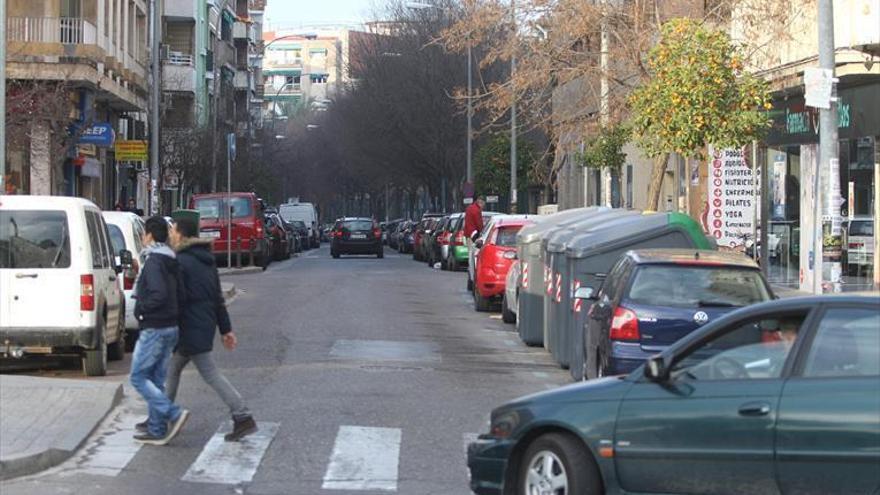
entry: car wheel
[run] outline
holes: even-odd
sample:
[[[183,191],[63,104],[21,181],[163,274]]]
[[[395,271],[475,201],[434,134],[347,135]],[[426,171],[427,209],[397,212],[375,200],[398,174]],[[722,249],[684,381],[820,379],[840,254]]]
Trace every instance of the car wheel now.
[[[467,285],[467,290],[471,292],[474,290],[473,280],[471,279],[469,273],[468,275],[467,282],[466,287]]]
[[[98,343],[96,349],[87,349],[83,351],[82,358],[82,363],[83,371],[85,376],[105,376],[107,369],[107,346],[105,337],[106,329],[106,322],[102,315],[98,320]]]
[[[456,259],[454,255],[450,255],[450,256],[447,262],[447,267],[449,271],[453,271],[454,272],[458,271],[458,264]]]
[[[479,312],[488,312],[491,307],[491,300],[480,295],[478,291],[474,289],[474,302],[475,310]]]
[[[384,249],[380,247],[379,251],[377,253],[377,258],[380,259],[384,258]]]
[[[569,435],[557,433],[550,433],[539,437],[528,447],[520,465],[516,494],[525,495],[537,493],[597,495],[601,493],[602,487],[600,476],[594,460],[582,443]]]
[[[340,258],[340,254],[336,252],[331,252],[331,254],[332,258],[336,259]]]
[[[506,292],[502,299],[502,320],[504,323],[513,324],[516,322],[516,314],[509,310],[508,307],[506,297]]]

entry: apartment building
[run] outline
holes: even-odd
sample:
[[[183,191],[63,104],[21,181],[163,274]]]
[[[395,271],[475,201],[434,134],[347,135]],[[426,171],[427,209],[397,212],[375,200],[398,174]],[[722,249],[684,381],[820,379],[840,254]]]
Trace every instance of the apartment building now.
[[[8,135],[6,193],[72,195],[85,197],[106,208],[130,198],[145,198],[148,181],[142,166],[133,162],[117,162],[114,152],[115,139],[145,139],[148,58],[147,7],[145,0],[7,0],[7,109],[11,115],[6,124]]]
[[[314,32],[272,31],[263,33],[263,39],[266,51],[263,63],[263,74],[265,87],[263,100],[265,119],[271,120],[288,115],[297,107],[304,106],[318,110],[324,107],[342,91],[349,80],[347,65],[344,55],[348,49],[349,30],[343,29],[321,29]]]

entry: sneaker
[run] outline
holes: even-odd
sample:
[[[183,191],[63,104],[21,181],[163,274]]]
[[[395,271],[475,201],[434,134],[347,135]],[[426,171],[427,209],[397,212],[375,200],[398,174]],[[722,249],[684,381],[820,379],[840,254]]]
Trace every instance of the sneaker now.
[[[135,426],[135,430],[139,433],[146,433],[148,430],[148,419],[136,424]]]
[[[162,436],[155,436],[147,432],[142,433],[134,434],[134,440],[141,443],[145,444],[161,446],[167,444],[170,439],[168,435]]]
[[[170,422],[168,432],[166,435],[166,443],[176,437],[179,432],[190,416],[190,412],[186,409],[182,409],[177,419]]]
[[[257,426],[254,420],[250,415],[240,420],[234,420],[233,431],[225,435],[224,439],[228,442],[238,441],[242,438],[255,432],[258,430]]]

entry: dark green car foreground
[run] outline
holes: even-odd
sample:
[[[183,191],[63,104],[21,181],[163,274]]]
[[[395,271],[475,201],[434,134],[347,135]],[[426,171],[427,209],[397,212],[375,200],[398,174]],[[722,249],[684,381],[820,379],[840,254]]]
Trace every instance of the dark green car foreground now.
[[[469,446],[468,459],[472,489],[479,494],[596,494],[600,493],[727,494],[880,494],[880,296],[823,296],[772,301],[737,310],[692,333],[626,377],[611,377],[572,385],[515,400],[492,412],[490,431]]]

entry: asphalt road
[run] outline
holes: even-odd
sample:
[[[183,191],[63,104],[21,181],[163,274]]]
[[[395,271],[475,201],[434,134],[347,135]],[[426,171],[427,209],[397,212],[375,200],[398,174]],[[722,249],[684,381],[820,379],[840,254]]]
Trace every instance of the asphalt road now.
[[[144,406],[129,387],[122,405],[105,422],[80,454],[60,467],[32,477],[2,483],[2,495],[55,493],[316,494],[400,493],[421,495],[469,493],[464,449],[468,439],[486,430],[490,408],[508,400],[569,382],[566,373],[556,367],[543,349],[525,347],[517,338],[513,326],[503,324],[498,314],[476,313],[465,289],[465,274],[437,271],[388,249],[384,260],[373,257],[331,259],[327,245],[292,260],[274,264],[264,273],[238,276],[232,279],[240,293],[229,306],[240,348],[230,353],[215,345],[215,359],[244,397],[261,425],[261,433],[242,445],[225,445],[213,435],[230,424],[226,408],[192,368],[186,370],[177,401],[194,414],[179,436],[168,447],[138,446],[130,438],[132,424],[143,416]],[[112,365],[108,380],[125,381],[129,357]],[[77,369],[50,368],[31,372],[45,376],[78,376]]]

